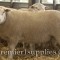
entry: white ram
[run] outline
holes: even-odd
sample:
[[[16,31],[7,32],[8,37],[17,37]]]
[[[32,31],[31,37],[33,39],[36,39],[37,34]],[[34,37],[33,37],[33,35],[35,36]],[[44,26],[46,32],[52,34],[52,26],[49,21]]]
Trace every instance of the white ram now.
[[[30,11],[36,11],[45,10],[46,7],[48,7],[40,3],[36,3],[31,6],[29,8]]]
[[[50,35],[54,36],[56,39],[58,44],[60,44],[60,12],[58,11],[53,10],[41,11],[34,13],[35,12],[26,11],[22,11],[24,12],[17,10],[8,11],[10,10],[8,9],[6,9],[0,8],[0,16],[4,17],[3,14],[4,14],[6,19],[0,21],[2,21],[0,24],[0,37],[1,37],[7,41],[8,43],[8,47],[12,50],[10,51],[14,51],[15,48],[19,41],[21,42],[34,43],[45,43],[50,40]],[[10,55],[9,58],[12,58],[14,56]],[[4,12],[2,15],[1,12]]]

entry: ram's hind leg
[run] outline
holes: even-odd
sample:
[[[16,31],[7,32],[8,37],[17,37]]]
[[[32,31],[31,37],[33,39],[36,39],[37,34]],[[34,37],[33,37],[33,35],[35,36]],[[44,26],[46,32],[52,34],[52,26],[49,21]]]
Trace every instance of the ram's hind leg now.
[[[60,35],[57,35],[56,38],[56,44],[60,50]]]

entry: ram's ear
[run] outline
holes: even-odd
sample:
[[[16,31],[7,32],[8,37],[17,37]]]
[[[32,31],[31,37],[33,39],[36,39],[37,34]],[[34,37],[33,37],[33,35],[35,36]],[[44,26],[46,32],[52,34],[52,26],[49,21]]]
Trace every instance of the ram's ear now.
[[[5,9],[5,12],[9,12],[11,10],[9,9]]]
[[[49,10],[51,8],[47,6],[46,5],[45,10]]]

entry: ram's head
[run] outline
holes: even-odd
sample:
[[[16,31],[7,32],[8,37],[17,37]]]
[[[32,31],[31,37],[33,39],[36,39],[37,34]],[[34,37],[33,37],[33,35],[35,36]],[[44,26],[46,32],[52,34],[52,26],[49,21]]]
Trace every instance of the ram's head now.
[[[6,19],[6,13],[10,10],[2,6],[0,6],[0,24],[4,23]]]
[[[46,6],[40,3],[36,3],[29,7],[30,9],[40,11],[41,10],[45,10]]]

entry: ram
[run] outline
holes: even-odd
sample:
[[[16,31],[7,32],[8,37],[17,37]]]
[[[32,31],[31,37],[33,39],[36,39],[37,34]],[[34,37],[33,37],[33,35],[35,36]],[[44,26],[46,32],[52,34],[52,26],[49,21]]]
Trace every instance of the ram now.
[[[32,5],[29,7],[29,10],[33,11],[37,11],[44,10],[48,7],[40,3],[36,3]]]
[[[24,12],[17,10],[13,10],[9,11],[9,9],[0,8],[0,16],[4,17],[6,18],[2,20],[0,17],[0,20],[3,22],[0,22],[0,37],[4,39],[8,42],[8,47],[12,50],[10,51],[14,51],[15,48],[18,43],[18,42],[22,42],[33,43],[31,44],[36,43],[43,43],[41,44],[48,42],[50,39],[50,35],[55,37],[55,39],[56,39],[58,44],[60,44],[60,12],[58,11],[53,10],[41,11],[34,13],[35,12],[26,11],[22,11]],[[10,59],[13,57],[12,54],[9,56],[9,60]]]

